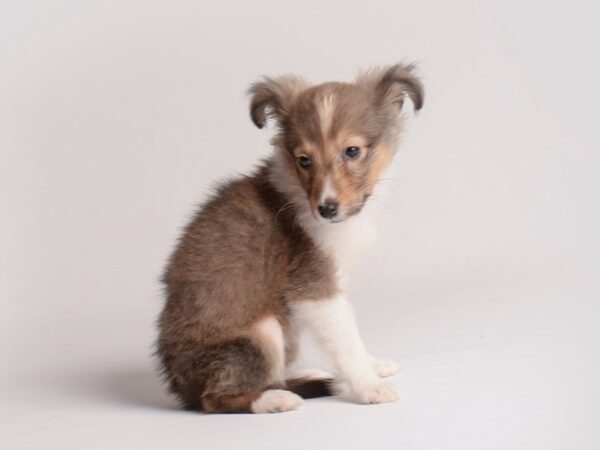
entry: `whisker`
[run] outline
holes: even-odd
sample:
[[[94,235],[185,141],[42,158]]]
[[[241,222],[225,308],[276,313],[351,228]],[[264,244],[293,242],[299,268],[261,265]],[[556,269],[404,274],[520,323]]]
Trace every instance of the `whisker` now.
[[[293,202],[289,201],[291,202],[284,203],[278,210],[275,215],[275,220],[277,220],[279,215],[284,211],[292,206],[293,206]]]

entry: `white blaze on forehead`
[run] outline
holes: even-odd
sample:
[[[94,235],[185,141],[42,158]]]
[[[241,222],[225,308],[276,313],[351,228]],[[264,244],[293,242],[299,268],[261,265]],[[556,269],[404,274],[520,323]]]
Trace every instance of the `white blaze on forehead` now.
[[[329,93],[320,100],[317,108],[320,121],[321,131],[324,137],[328,135],[333,122],[335,110],[335,96],[333,93]],[[330,177],[326,177],[324,181],[319,199],[319,203],[322,204],[328,199],[335,199],[337,195],[337,192],[332,182]]]
[[[327,135],[332,124],[335,110],[335,98],[333,94],[328,94],[323,97],[318,106],[318,112],[323,136],[327,136]]]
[[[328,199],[335,200],[337,196],[337,191],[334,186],[332,182],[330,177],[326,177],[320,194],[319,200],[319,204],[323,204]]]

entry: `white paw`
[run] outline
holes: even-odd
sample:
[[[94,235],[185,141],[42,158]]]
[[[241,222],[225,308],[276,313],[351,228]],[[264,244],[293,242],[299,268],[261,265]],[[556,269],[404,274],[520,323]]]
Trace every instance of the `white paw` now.
[[[272,389],[263,392],[259,398],[253,402],[252,401],[251,409],[253,413],[268,413],[283,412],[298,409],[302,402],[302,398],[299,396],[287,390]]]
[[[392,386],[386,383],[380,382],[373,384],[355,385],[351,387],[346,383],[342,383],[337,386],[338,393],[343,397],[354,402],[364,404],[372,404],[394,402],[400,398]]]
[[[286,374],[286,379],[295,379],[318,380],[326,380],[333,379],[334,375],[328,372],[318,369],[309,369],[298,369],[290,371]]]
[[[373,367],[375,371],[379,377],[389,377],[398,374],[400,371],[398,364],[388,359],[376,359],[373,363]]]

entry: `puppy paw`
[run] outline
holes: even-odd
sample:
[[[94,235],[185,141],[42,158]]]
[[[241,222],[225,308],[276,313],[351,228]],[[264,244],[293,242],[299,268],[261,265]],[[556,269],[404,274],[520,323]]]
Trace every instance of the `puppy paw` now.
[[[318,380],[326,380],[335,378],[334,374],[318,369],[307,369],[298,369],[286,372],[286,379],[295,379]]]
[[[251,409],[253,413],[270,413],[291,411],[299,408],[302,403],[302,398],[299,396],[287,390],[271,389],[262,393],[260,397],[251,404]]]
[[[373,367],[378,376],[383,378],[392,376],[398,374],[400,371],[398,364],[388,359],[374,359],[373,363]]]
[[[339,395],[347,399],[356,403],[367,404],[373,404],[393,402],[397,401],[399,397],[392,386],[386,383],[380,382],[367,384],[350,386],[348,383],[342,383],[337,386],[337,391]]]

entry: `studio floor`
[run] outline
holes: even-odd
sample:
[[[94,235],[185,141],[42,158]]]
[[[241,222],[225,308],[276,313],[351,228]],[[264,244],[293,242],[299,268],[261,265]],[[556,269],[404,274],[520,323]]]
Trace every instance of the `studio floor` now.
[[[404,372],[390,380],[402,395],[399,403],[367,406],[351,404],[332,398],[307,400],[299,411],[267,415],[208,415],[183,411],[163,391],[142,341],[126,340],[126,323],[89,322],[98,324],[86,329],[87,338],[64,339],[73,329],[82,332],[75,320],[52,332],[51,340],[28,341],[29,351],[19,355],[30,369],[2,382],[1,446],[8,449],[54,448],[117,449],[142,448],[305,449],[577,449],[595,449],[600,443],[597,427],[598,383],[599,376],[597,312],[588,306],[596,301],[599,283],[580,270],[577,276],[569,275],[567,268],[560,264],[534,267],[501,275],[492,270],[471,268],[468,273],[432,274],[428,285],[416,276],[396,290],[393,308],[369,312],[364,303],[357,301],[361,327],[372,353],[398,360]],[[372,294],[393,299],[382,286]],[[103,327],[120,335],[117,340],[103,331]]]

